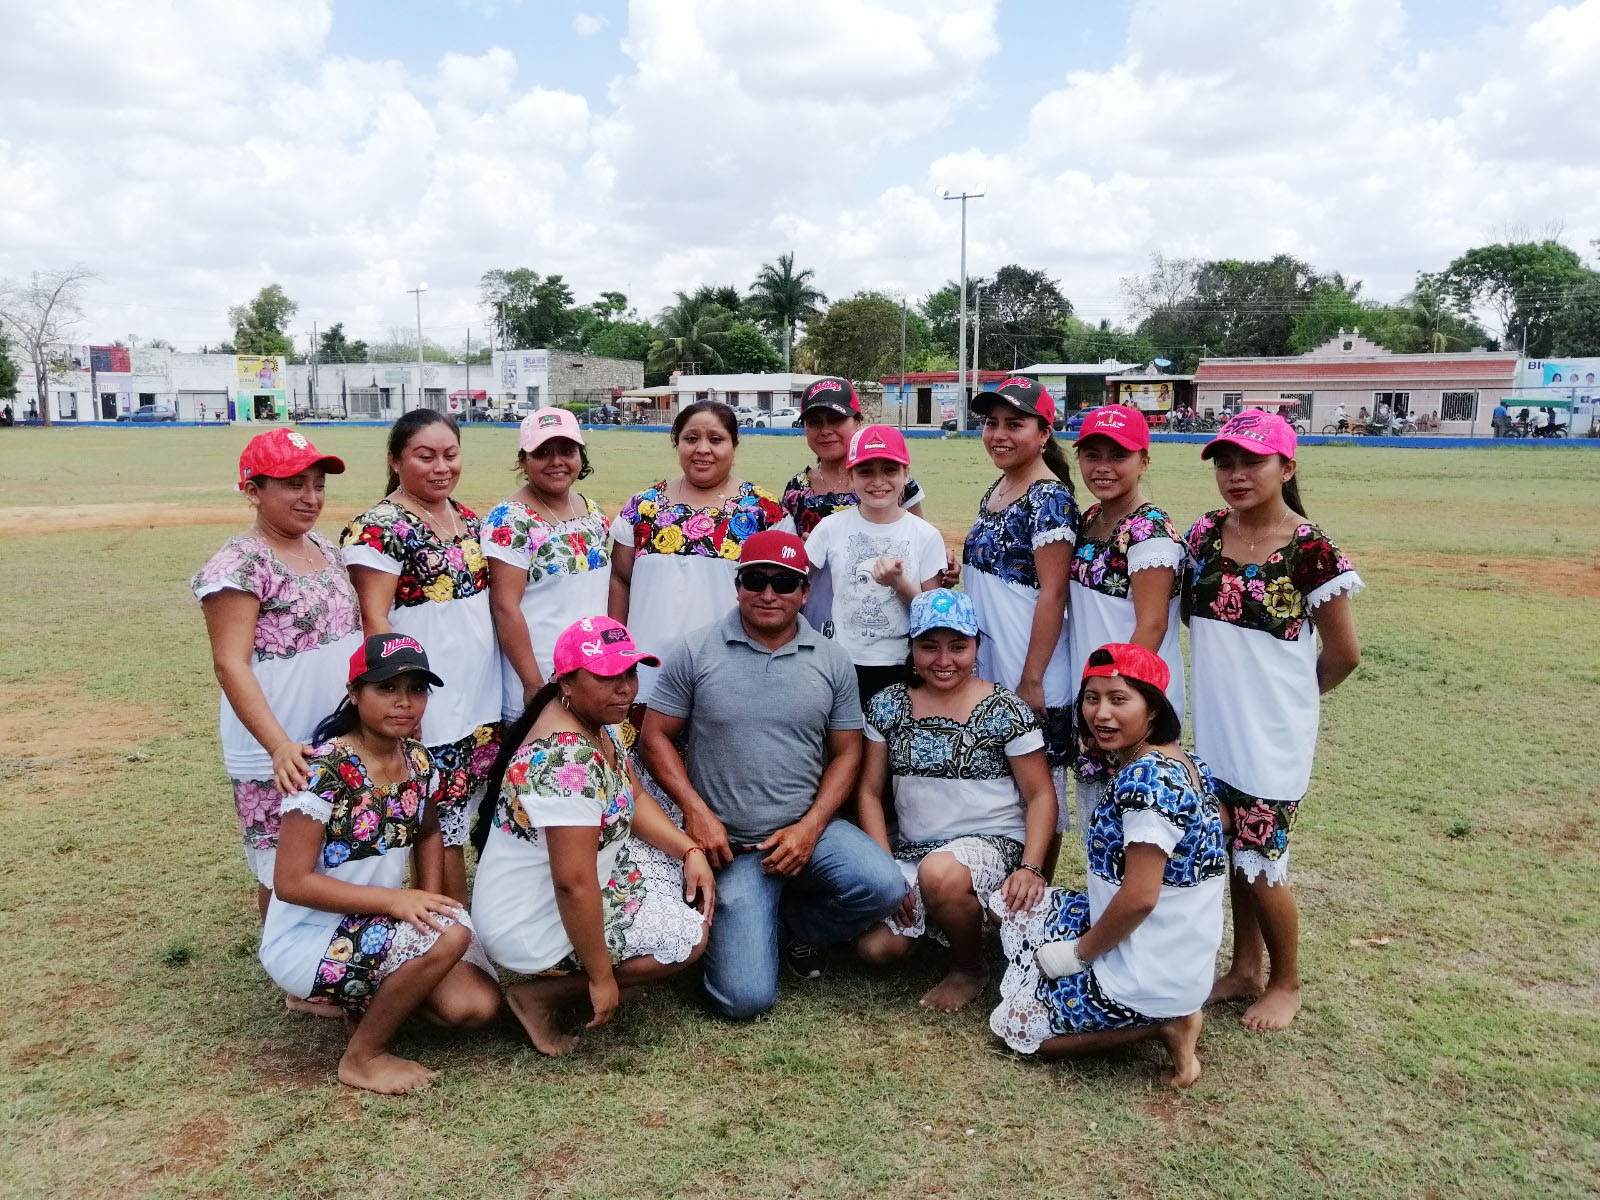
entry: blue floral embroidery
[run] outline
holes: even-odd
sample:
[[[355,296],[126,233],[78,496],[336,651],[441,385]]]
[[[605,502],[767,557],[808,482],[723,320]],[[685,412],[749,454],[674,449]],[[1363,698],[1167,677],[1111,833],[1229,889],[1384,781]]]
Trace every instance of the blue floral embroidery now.
[[[886,739],[890,768],[893,775],[954,779],[1006,779],[1012,775],[1005,751],[1006,745],[1038,727],[1033,712],[1011,691],[1000,686],[977,703],[964,725],[944,717],[914,718],[907,685],[897,684],[878,692],[867,705],[866,719]]]
[[[1182,834],[1164,866],[1162,886],[1188,887],[1226,873],[1226,847],[1216,800],[1216,785],[1208,766],[1196,755],[1191,754],[1204,786],[1204,793],[1196,792],[1181,764],[1152,751],[1122,769],[1104,791],[1094,812],[1086,840],[1089,870],[1110,883],[1121,884],[1124,872],[1124,820],[1128,813],[1151,810],[1171,823]]]
[[[1053,479],[1034,482],[1015,502],[998,512],[990,512],[986,504],[1001,481],[997,478],[980,501],[977,518],[964,544],[963,561],[967,566],[1006,581],[1037,589],[1039,584],[1034,557],[1036,540],[1054,535],[1072,546],[1080,525],[1076,502],[1065,484]]]

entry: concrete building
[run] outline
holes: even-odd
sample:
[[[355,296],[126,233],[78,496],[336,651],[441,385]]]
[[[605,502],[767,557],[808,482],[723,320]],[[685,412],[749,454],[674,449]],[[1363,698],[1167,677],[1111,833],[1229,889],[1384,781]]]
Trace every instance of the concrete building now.
[[[1362,409],[1373,412],[1379,403],[1387,403],[1397,414],[1414,418],[1438,414],[1441,435],[1486,436],[1493,406],[1515,390],[1519,359],[1517,353],[1480,351],[1434,354],[1395,354],[1354,333],[1341,333],[1313,351],[1297,356],[1201,360],[1194,375],[1196,405],[1201,414],[1257,405],[1277,408],[1291,418],[1304,418],[1314,433],[1330,422],[1332,411],[1342,403],[1353,421]]]
[[[958,394],[957,371],[939,371],[935,372],[906,372],[903,385],[901,375],[885,376],[880,381],[883,389],[882,422],[900,428],[939,428],[943,422],[955,419]],[[992,390],[1005,380],[1023,372],[983,371],[970,373],[970,385],[976,390]]]

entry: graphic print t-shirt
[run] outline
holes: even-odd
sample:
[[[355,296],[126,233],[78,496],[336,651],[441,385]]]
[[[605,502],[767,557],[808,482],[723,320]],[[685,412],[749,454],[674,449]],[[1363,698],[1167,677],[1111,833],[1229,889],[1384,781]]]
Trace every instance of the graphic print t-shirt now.
[[[807,541],[807,552],[814,570],[828,574],[832,595],[831,618],[835,637],[857,666],[903,664],[907,654],[908,606],[890,587],[873,580],[872,565],[883,556],[902,559],[905,576],[920,588],[923,581],[937,575],[946,565],[946,551],[940,534],[927,520],[903,512],[894,523],[878,524],[867,521],[855,507],[823,518]]]

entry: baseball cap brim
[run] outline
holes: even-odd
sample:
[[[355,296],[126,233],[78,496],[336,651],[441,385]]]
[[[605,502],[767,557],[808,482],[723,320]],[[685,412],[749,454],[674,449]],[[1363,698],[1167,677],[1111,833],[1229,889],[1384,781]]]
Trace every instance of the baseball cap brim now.
[[[308,451],[301,458],[279,463],[270,470],[255,470],[245,479],[240,481],[239,486],[241,490],[246,482],[262,478],[289,479],[314,467],[320,466],[329,474],[342,474],[347,470],[344,462],[340,457]]]
[[[1284,449],[1273,449],[1256,440],[1224,434],[1219,434],[1204,446],[1201,453],[1202,460],[1208,460],[1224,445],[1230,445],[1264,458],[1279,454],[1293,462],[1295,453],[1284,453]]]
[[[770,567],[789,571],[803,578],[808,577],[810,571],[797,568],[792,562],[781,562],[775,559],[761,557],[763,558],[741,558],[737,564],[739,569],[753,566]]]
[[[659,667],[662,661],[655,655],[637,650],[617,649],[604,654],[585,660],[579,669],[600,677],[611,678],[621,675],[640,664],[652,667]]]
[[[383,663],[364,672],[351,681],[369,683],[386,681],[407,674],[419,674],[425,677],[432,686],[444,688],[444,681],[430,670],[410,663],[399,662],[395,663]]]

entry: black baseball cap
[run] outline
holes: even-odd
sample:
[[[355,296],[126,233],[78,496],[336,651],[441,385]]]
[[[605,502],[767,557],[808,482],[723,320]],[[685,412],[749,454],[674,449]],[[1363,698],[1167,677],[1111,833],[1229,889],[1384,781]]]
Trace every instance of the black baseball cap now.
[[[430,670],[426,653],[416,640],[405,635],[391,633],[370,635],[350,657],[348,682],[372,683],[391,679],[406,673],[420,673],[435,687],[444,687],[443,681]]]
[[[843,377],[830,376],[813,381],[803,392],[800,406],[802,415],[814,409],[825,408],[847,416],[860,416],[862,412],[858,396],[851,382]]]
[[[972,396],[971,409],[980,414],[986,413],[996,402],[1004,403],[1023,413],[1036,416],[1044,420],[1047,426],[1053,426],[1057,412],[1056,403],[1050,395],[1036,380],[1021,376],[1015,376],[1005,381],[992,391],[981,391]]]

